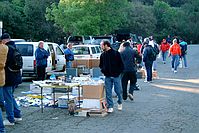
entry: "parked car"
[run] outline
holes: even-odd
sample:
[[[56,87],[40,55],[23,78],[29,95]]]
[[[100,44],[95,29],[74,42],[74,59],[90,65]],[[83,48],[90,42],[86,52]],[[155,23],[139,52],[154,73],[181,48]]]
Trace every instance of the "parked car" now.
[[[113,49],[118,50],[120,45],[120,44],[116,42],[114,36],[110,35],[106,36],[93,36],[92,43],[92,44],[99,45],[100,45],[100,44],[102,40],[108,40],[110,42],[111,46]]]
[[[16,42],[14,43],[19,42],[26,42],[26,40],[24,39],[12,39],[10,40]]]
[[[15,42],[17,48],[18,48],[22,55],[23,61],[22,76],[27,77],[32,76],[36,76],[36,67],[35,52],[38,46],[38,42]],[[50,55],[47,60],[47,66],[46,70],[47,72],[56,71],[60,71],[64,69],[65,63],[65,59],[63,51],[61,49],[58,44],[49,42],[45,42],[44,45],[44,49],[48,51],[50,54]]]
[[[76,45],[75,47],[74,45],[72,50],[74,54],[74,58],[76,59],[83,58],[100,58],[101,52],[102,52],[100,46],[98,45]]]
[[[69,36],[67,40],[67,43],[74,43],[74,45],[83,44],[91,44],[92,38],[91,36]]]

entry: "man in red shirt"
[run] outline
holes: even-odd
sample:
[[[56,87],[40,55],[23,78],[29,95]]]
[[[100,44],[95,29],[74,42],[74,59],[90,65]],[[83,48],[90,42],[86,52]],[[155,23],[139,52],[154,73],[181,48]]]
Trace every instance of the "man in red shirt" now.
[[[163,62],[165,64],[166,63],[166,59],[168,52],[168,51],[170,47],[169,43],[165,40],[167,39],[163,39],[160,46],[160,51],[161,49]]]

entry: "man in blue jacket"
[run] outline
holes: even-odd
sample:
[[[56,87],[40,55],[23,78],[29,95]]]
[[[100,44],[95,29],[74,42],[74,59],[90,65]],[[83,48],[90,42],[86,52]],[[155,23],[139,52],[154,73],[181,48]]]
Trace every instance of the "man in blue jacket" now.
[[[8,51],[6,63],[5,68],[5,84],[3,88],[3,92],[5,104],[6,112],[7,116],[3,123],[5,124],[3,125],[8,125],[13,126],[14,124],[14,122],[20,121],[22,120],[21,116],[21,112],[16,102],[13,94],[15,89],[18,85],[22,83],[22,78],[21,73],[19,70],[18,72],[14,71],[11,70],[14,60],[13,58],[14,56],[14,50],[12,47],[16,48],[16,46],[14,42],[10,40],[10,35],[6,33],[4,33],[1,37],[2,43],[3,43],[8,46]]]
[[[126,100],[128,95],[129,97],[130,98],[128,99],[133,100],[133,91],[138,88],[136,86],[137,78],[137,74],[136,76],[137,68],[137,67],[135,63],[135,59],[139,59],[140,57],[138,53],[134,49],[130,47],[130,43],[128,42],[124,42],[123,46],[124,48],[124,50],[120,52],[124,66],[124,69],[122,75],[122,82],[123,96],[123,100]],[[128,81],[130,81],[130,84],[129,93],[127,96],[127,91]]]
[[[42,41],[40,41],[38,45],[38,47],[35,52],[36,63],[37,73],[37,80],[45,80],[46,71],[47,63],[47,59],[49,55],[49,51],[48,53],[44,48],[44,42]]]
[[[67,49],[65,49],[64,54],[65,54],[66,64],[66,68],[71,68],[72,66],[72,62],[74,59],[74,54],[72,50],[73,43],[72,45],[72,43],[68,43],[67,45]]]

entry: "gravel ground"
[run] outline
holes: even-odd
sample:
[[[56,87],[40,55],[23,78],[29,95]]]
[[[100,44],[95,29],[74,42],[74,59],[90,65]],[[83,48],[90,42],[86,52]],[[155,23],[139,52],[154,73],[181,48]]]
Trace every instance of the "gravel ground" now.
[[[163,64],[159,58],[158,61],[158,72],[160,79],[156,80],[152,83],[144,83],[142,79],[137,80],[142,90],[134,92],[135,99],[133,102],[129,100],[123,102],[123,111],[117,111],[116,105],[114,109],[114,112],[105,117],[77,117],[69,116],[66,109],[52,108],[45,108],[43,114],[39,107],[21,107],[23,117],[23,121],[11,127],[6,127],[7,133],[67,133],[71,132],[78,133],[122,133],[120,132],[127,133],[199,133],[199,107],[198,103],[199,99],[199,74],[198,72],[199,60],[195,60],[198,56],[199,46],[189,46],[188,57],[188,69],[179,68],[177,74],[171,73],[170,60],[167,60],[167,64]],[[29,89],[30,80],[25,80],[15,92],[15,96],[21,96],[21,91],[28,91]],[[5,119],[5,112],[3,115]],[[114,99],[115,103],[116,99]]]

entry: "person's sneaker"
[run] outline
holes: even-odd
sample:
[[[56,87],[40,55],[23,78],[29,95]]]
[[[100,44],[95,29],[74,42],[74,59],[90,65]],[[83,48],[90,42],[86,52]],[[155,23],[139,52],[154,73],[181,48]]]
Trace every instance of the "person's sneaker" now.
[[[110,113],[114,112],[113,111],[113,108],[108,108],[107,112]]]
[[[121,111],[122,109],[122,104],[118,104],[118,110]]]
[[[14,118],[15,122],[19,122],[23,120],[22,119],[21,117],[19,118]]]
[[[176,69],[175,71],[174,69],[174,73],[177,73]]]
[[[172,71],[174,71],[174,68],[172,68]]]
[[[163,60],[163,64],[166,64],[165,60],[164,62]]]
[[[128,96],[131,101],[135,100],[133,99],[133,95],[129,93],[129,95]]]
[[[9,122],[7,119],[3,121],[4,126],[14,126],[16,124],[14,123]]]

